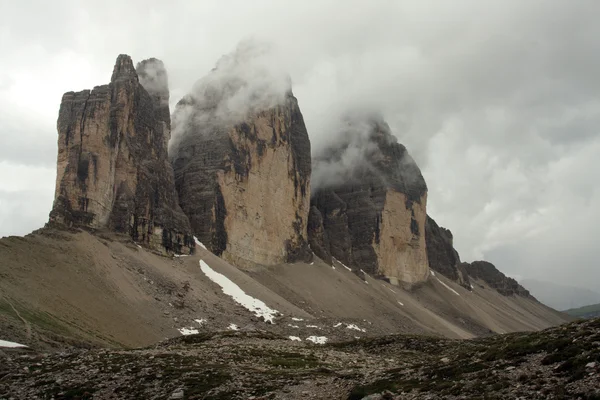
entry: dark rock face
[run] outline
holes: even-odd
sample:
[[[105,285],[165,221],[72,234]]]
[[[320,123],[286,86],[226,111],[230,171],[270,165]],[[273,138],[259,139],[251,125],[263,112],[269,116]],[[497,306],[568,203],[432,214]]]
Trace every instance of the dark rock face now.
[[[464,263],[462,264],[468,275],[474,279],[480,279],[504,296],[511,296],[515,295],[534,299],[534,297],[514,279],[506,276],[501,272],[491,263],[484,261],[475,261],[471,263]]]
[[[311,206],[308,219],[308,227],[307,225],[309,242],[311,249],[317,256],[329,264],[332,264],[332,256],[330,252],[330,242],[328,232],[325,231],[323,223],[323,217],[317,206]]]
[[[404,282],[413,283],[425,280],[429,274],[425,246],[425,227],[427,187],[419,169],[406,150],[391,133],[389,127],[381,118],[370,116],[364,119],[349,120],[341,142],[326,151],[315,159],[315,165],[317,184],[310,204],[321,213],[323,229],[328,240],[324,240],[319,228],[309,230],[311,247],[334,257],[355,270],[361,269],[370,274],[387,278],[393,283]],[[350,154],[354,159],[348,163]]]
[[[154,59],[139,63],[137,73],[129,56],[121,55],[117,58],[110,84],[76,93],[70,91],[63,96],[57,124],[59,137],[58,143],[57,179],[54,205],[50,215],[51,222],[94,228],[106,228],[131,235],[132,239],[156,249],[179,252],[190,252],[194,245],[189,222],[179,206],[175,189],[173,170],[168,160],[166,144],[170,135],[170,120],[168,110],[168,89],[165,69],[160,61]],[[160,80],[147,78],[150,69],[160,76]],[[148,86],[147,91],[138,78],[138,72]]]
[[[425,231],[427,250],[427,254],[430,268],[435,271],[440,273],[446,277],[457,282],[466,288],[470,288],[470,283],[469,278],[462,264],[458,253],[453,246],[453,237],[451,231],[443,227],[438,226],[436,222],[431,217],[427,216]]]
[[[311,172],[310,141],[299,106],[289,87],[280,96],[274,95],[271,103],[265,102],[255,105],[253,95],[243,101],[244,110],[232,109],[233,99],[253,84],[241,85],[235,70],[238,61],[224,58],[207,77],[197,83],[193,91],[179,102],[174,114],[174,128],[179,133],[172,149],[172,158],[181,207],[189,218],[194,233],[209,250],[238,266],[269,265],[311,259],[306,235],[310,202],[310,178]]]

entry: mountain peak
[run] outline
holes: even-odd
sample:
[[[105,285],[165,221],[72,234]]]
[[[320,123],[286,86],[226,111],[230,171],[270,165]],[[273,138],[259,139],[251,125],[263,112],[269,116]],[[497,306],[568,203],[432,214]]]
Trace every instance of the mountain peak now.
[[[120,54],[117,58],[113,71],[111,79],[111,82],[126,80],[137,80],[137,74],[130,56],[125,54]]]

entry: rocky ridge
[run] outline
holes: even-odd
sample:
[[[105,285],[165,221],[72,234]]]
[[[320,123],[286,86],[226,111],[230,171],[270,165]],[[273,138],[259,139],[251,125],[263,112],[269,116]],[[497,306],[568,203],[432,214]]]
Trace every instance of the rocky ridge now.
[[[173,170],[168,160],[167,145],[170,135],[169,98],[166,72],[162,63],[155,59],[143,61],[136,70],[129,56],[119,55],[109,84],[78,92],[68,92],[63,95],[57,124],[58,134],[58,155],[55,199],[49,222],[95,229],[104,229],[129,234],[134,241],[162,251],[190,253],[194,246],[189,222],[179,206],[175,189]]]
[[[510,296],[515,295],[525,297],[533,298],[533,296],[513,278],[508,277],[501,272],[492,264],[486,261],[475,261],[471,263],[463,263],[462,266],[473,279],[480,279],[485,282],[491,287],[496,290],[501,294],[505,296]]]
[[[431,269],[458,283],[466,288],[470,288],[470,280],[458,253],[453,246],[453,236],[450,230],[440,226],[428,215],[426,221],[425,235],[429,265]]]

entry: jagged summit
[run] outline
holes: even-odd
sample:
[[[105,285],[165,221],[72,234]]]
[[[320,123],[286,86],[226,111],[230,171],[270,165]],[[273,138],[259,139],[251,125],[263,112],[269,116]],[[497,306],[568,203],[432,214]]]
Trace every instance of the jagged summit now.
[[[155,93],[151,95],[140,83],[131,58],[126,55],[118,55],[110,84],[95,87],[92,91],[68,92],[62,98],[57,125],[58,133],[58,150],[57,177],[54,206],[50,214],[50,222],[100,229],[105,229],[128,234],[135,240],[157,249],[180,252],[189,252],[194,245],[188,220],[179,206],[174,184],[173,171],[167,156],[167,144],[170,133],[170,120],[168,116],[168,108]],[[140,70],[143,80],[147,82],[147,62],[142,62]],[[166,91],[168,103],[168,87],[164,87]]]
[[[374,115],[364,115],[359,117],[347,118],[342,125],[341,139],[315,158],[313,191],[309,237],[311,246],[319,256],[326,259],[332,256],[354,269],[362,270],[374,275],[384,277],[394,283],[416,283],[425,280],[429,274],[425,242],[425,228],[427,187],[418,167],[403,145],[399,144],[382,118]]]
[[[128,80],[137,80],[137,74],[132,60],[130,56],[125,54],[120,54],[117,58],[113,71],[111,78],[111,82],[123,81]]]

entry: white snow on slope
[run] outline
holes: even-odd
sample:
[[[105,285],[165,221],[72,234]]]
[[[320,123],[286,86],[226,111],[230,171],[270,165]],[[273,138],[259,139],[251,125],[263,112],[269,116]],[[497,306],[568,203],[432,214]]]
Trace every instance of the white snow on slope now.
[[[332,257],[333,260],[341,265],[349,271],[352,271],[351,268],[348,267],[344,264],[338,260],[334,257]]]
[[[444,286],[455,294],[459,296],[460,296],[460,294],[443,282],[438,278],[436,276],[436,278],[438,281],[439,282]]]
[[[274,318],[280,313],[276,310],[270,308],[263,302],[248,295],[236,284],[224,275],[213,270],[207,263],[202,260],[199,261],[202,272],[211,280],[221,286],[223,293],[230,296],[238,303],[253,313],[258,317],[262,317],[266,322],[274,323]]]
[[[3,340],[2,340],[0,340],[0,347],[11,348],[15,348],[26,347],[28,346],[17,343]]]
[[[309,336],[306,340],[312,341],[313,343],[318,344],[324,344],[328,341],[327,337],[317,336]]]
[[[303,321],[303,319],[301,318],[292,317],[291,319],[294,321]]]
[[[197,245],[199,246],[205,250],[207,250],[206,246],[201,243],[194,235],[194,240],[196,244]]]
[[[391,292],[395,293],[397,292],[392,289],[388,287],[388,288]]]
[[[402,302],[398,301],[398,302],[401,306],[405,306],[404,305]]]
[[[199,333],[198,329],[196,329],[192,327],[187,328],[183,327],[185,328],[179,328],[178,331],[183,335],[188,335],[197,334]]]
[[[315,325],[306,325],[307,328],[312,328],[321,329],[319,326]]]
[[[237,331],[239,330],[239,327],[235,324],[234,325],[233,323],[228,326],[229,331],[230,330]]]
[[[471,283],[470,285],[470,288],[473,289],[474,289],[474,287]]]
[[[295,328],[299,328],[299,326],[297,325],[288,324],[289,327]]]
[[[332,326],[335,328],[336,328],[342,325],[342,323],[340,322]]]
[[[195,319],[194,321],[200,325],[202,325],[207,322],[207,320],[203,318],[201,319]]]
[[[289,339],[293,341],[301,341],[303,340],[299,337],[295,336],[289,336]]]
[[[347,324],[346,327],[348,329],[355,330],[363,332],[366,332],[366,329],[363,329],[354,324]]]
[[[434,271],[431,270],[430,273],[431,271],[431,275],[435,277],[436,276]]]

